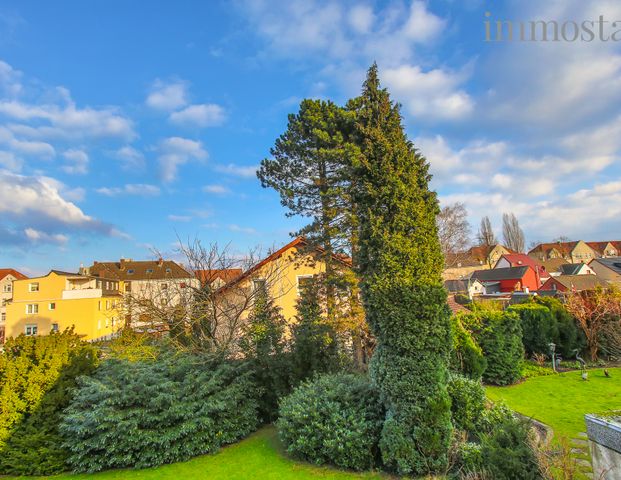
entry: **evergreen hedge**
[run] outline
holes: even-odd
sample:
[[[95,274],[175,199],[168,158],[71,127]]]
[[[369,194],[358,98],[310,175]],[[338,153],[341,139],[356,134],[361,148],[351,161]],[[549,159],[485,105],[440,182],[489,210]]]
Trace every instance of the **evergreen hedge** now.
[[[453,345],[453,349],[451,353],[451,360],[450,364],[452,371],[460,373],[472,379],[480,380],[487,366],[487,362],[480,347],[476,342],[469,331],[465,329],[461,321],[456,315],[451,318]]]
[[[555,319],[550,310],[545,306],[533,303],[524,303],[510,306],[507,310],[518,314],[521,320],[522,336],[522,341],[527,355],[538,353],[548,355],[550,352],[549,344],[558,340],[558,330]]]
[[[482,309],[470,314],[460,315],[460,319],[464,325],[472,334],[482,350],[487,362],[483,377],[484,382],[497,385],[509,385],[520,379],[524,352],[522,341],[522,333],[520,317],[513,311],[495,311]]]
[[[105,360],[92,377],[83,378],[61,425],[66,447],[70,452],[68,462],[74,471],[89,472],[119,468],[144,468],[188,459],[199,454],[214,452],[223,445],[237,441],[252,432],[258,425],[256,390],[249,371],[243,366],[227,363],[218,364],[204,363],[202,359],[194,356],[166,354],[151,362],[143,361],[134,362],[116,359]]]

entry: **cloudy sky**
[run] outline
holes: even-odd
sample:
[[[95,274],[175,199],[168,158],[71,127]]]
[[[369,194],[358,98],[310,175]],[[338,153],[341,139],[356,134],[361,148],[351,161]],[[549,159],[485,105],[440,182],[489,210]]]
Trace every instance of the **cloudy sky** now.
[[[621,26],[621,3],[617,0],[480,1],[470,0],[359,2],[309,0],[213,2],[175,1],[132,2],[117,0],[39,2],[24,0],[5,0],[0,7],[0,265],[38,274],[52,268],[73,269],[96,260],[151,258],[153,249],[172,254],[178,238],[229,243],[240,252],[255,244],[267,247],[284,243],[303,220],[285,218],[276,193],[261,188],[254,171],[303,97],[330,98],[340,103],[358,93],[367,67],[377,60],[383,82],[402,105],[407,133],[432,164],[433,184],[443,203],[465,202],[473,225],[488,214],[499,232],[502,212],[515,212],[524,228],[528,242],[549,240],[560,235],[589,240],[621,238],[621,32],[617,41],[485,42],[484,20],[583,22],[600,17]]]

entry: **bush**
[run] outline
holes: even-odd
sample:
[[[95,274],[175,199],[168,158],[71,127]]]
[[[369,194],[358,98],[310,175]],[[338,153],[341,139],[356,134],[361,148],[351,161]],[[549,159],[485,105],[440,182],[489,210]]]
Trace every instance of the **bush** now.
[[[454,296],[455,301],[459,304],[462,305],[468,305],[472,303],[472,299],[467,295],[462,293],[459,293]]]
[[[524,362],[522,368],[521,376],[526,379],[535,377],[551,375],[555,373],[551,367],[542,366],[529,362]]]
[[[480,418],[477,427],[477,436],[480,437],[485,434],[488,434],[496,429],[509,419],[515,419],[514,412],[503,402],[495,402],[487,405]]]
[[[539,472],[538,462],[530,444],[530,426],[528,422],[509,417],[497,425],[495,429],[481,438],[481,454],[484,470],[495,480],[537,480],[542,478]]]
[[[536,302],[548,308],[555,320],[557,336],[552,340],[557,346],[556,351],[565,359],[573,358],[575,354],[575,349],[582,350],[585,348],[586,344],[582,330],[578,328],[575,320],[558,299],[551,297],[537,297]]]
[[[29,415],[35,412],[43,398],[57,382],[62,371],[69,365],[72,354],[84,345],[78,335],[74,334],[72,330],[45,336],[29,336],[21,335],[16,338],[9,338],[4,346],[4,350],[0,355],[0,450],[3,448],[12,431]]]
[[[472,474],[481,471],[483,464],[482,449],[480,444],[472,442],[462,442],[457,447],[457,455],[455,469],[460,471],[463,475]]]
[[[545,306],[534,303],[526,303],[511,306],[507,310],[518,314],[521,320],[522,334],[522,339],[525,350],[528,355],[536,353],[548,354],[550,351],[549,344],[557,341],[559,335],[555,319],[549,309]]]
[[[90,346],[82,345],[70,353],[69,362],[62,370],[58,379],[52,387],[42,398],[40,403],[32,413],[25,416],[24,420],[12,432],[1,452],[0,461],[0,473],[11,475],[51,475],[60,473],[67,470],[66,460],[69,452],[62,446],[62,438],[58,430],[63,410],[70,404],[76,384],[76,380],[79,376],[92,374],[97,362],[97,351]]]
[[[280,406],[280,417],[277,423],[279,436],[289,454],[295,457],[317,464],[329,463],[344,468],[359,470],[368,469],[378,464],[378,445],[384,413],[379,401],[378,394],[365,377],[348,374],[335,374],[322,376],[302,384],[290,395],[282,400]]]
[[[197,455],[217,451],[222,445],[234,442],[252,432],[258,424],[256,392],[250,373],[242,366],[230,363],[204,363],[200,357],[163,354],[155,360],[133,362],[121,359],[111,359],[104,362],[92,377],[83,378],[61,425],[61,432],[65,439],[65,445],[70,451],[68,462],[75,471],[88,472],[127,467],[142,468],[184,460]]]
[[[472,380],[460,375],[452,374],[448,384],[448,392],[451,399],[451,405],[452,421],[454,426],[459,429],[471,433],[476,432],[477,428],[481,421],[481,418],[485,409],[485,392],[483,386],[477,381]]]
[[[464,327],[462,323],[458,317],[453,316],[451,320],[451,327],[453,342],[453,348],[451,354],[451,359],[450,366],[453,371],[458,372],[472,379],[480,379],[487,365],[487,361],[484,357],[481,349],[472,336]]]
[[[509,311],[480,310],[474,313],[461,315],[460,319],[466,328],[470,331],[481,348],[488,363],[483,374],[483,380],[487,383],[499,385],[507,385],[515,382],[521,378],[521,369],[524,353],[522,342],[522,332],[520,324],[520,318],[516,313]]]

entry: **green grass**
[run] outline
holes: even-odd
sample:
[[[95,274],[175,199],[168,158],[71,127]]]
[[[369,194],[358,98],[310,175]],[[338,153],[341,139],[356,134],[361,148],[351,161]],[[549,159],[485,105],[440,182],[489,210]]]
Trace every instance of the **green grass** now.
[[[215,480],[224,479],[240,480],[247,479],[333,479],[337,480],[356,479],[385,479],[389,477],[375,473],[358,474],[325,467],[318,467],[289,459],[283,454],[274,428],[266,427],[240,442],[224,448],[216,454],[197,457],[188,461],[144,470],[123,470],[109,471],[95,474],[63,475],[52,477],[37,477],[41,478],[52,478],[56,480],[118,480],[205,479]]]
[[[588,370],[588,381],[582,381],[580,370],[548,376],[544,376],[528,379],[522,383],[507,387],[486,387],[487,396],[493,400],[504,400],[508,406],[522,414],[536,419],[552,427],[556,436],[577,437],[578,433],[585,432],[584,413],[604,413],[608,411],[621,409],[621,368],[609,368],[610,378],[606,378],[602,369]]]

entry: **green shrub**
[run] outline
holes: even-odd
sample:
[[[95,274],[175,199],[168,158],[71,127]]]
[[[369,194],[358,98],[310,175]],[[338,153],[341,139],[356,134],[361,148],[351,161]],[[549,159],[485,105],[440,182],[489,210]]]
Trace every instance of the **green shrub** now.
[[[529,442],[530,427],[529,422],[507,417],[503,422],[499,424],[488,434],[481,436],[481,455],[484,470],[495,480],[537,480],[542,478],[535,455]]]
[[[474,433],[481,421],[486,402],[484,389],[480,382],[465,377],[460,375],[452,374],[448,384],[448,392],[451,399],[451,406],[452,420],[454,427],[469,433]]]
[[[550,367],[546,366],[542,366],[529,362],[524,362],[522,366],[522,370],[521,375],[524,379],[542,376],[553,375],[555,371]]]
[[[344,468],[359,470],[368,469],[378,464],[378,444],[383,421],[383,411],[376,391],[365,377],[348,374],[333,374],[322,376],[302,384],[290,395],[281,401],[279,418],[277,425],[279,436],[289,454],[295,457],[319,464],[329,463]]]
[[[575,320],[558,299],[551,297],[537,297],[536,302],[548,308],[555,320],[557,336],[552,341],[557,345],[556,350],[565,359],[573,358],[575,355],[574,349],[583,350],[586,345],[583,332],[577,325]]]
[[[529,356],[536,353],[548,354],[550,351],[549,344],[557,341],[559,335],[555,319],[550,310],[545,306],[534,303],[522,303],[524,304],[513,305],[506,310],[517,313],[520,317],[522,330],[522,340],[526,352]]]
[[[473,474],[482,470],[483,466],[482,448],[480,444],[473,442],[462,442],[457,446],[456,464],[454,468],[462,474],[461,478],[469,473]]]
[[[487,404],[481,415],[476,429],[478,438],[485,434],[492,432],[501,425],[508,419],[514,419],[516,414],[503,402],[495,402]]]
[[[472,303],[472,299],[467,295],[462,293],[459,293],[454,296],[455,301],[459,304],[462,305],[468,305]]]
[[[71,329],[64,332],[45,336],[29,336],[21,335],[16,338],[9,338],[4,346],[4,351],[0,353],[0,450],[3,448],[11,432],[26,416],[35,412],[45,394],[54,386],[63,370],[70,362],[71,354],[84,344]]]
[[[61,425],[61,431],[70,454],[68,461],[75,471],[88,472],[127,467],[142,468],[184,460],[197,455],[216,451],[223,445],[237,441],[253,431],[258,425],[256,392],[250,373],[245,366],[228,363],[216,364],[204,362],[200,357],[162,354],[156,360],[133,362],[121,359],[111,359],[104,362],[92,377],[83,378]]]
[[[51,475],[60,473],[68,469],[67,462],[68,451],[62,446],[63,440],[59,432],[59,425],[61,421],[63,410],[70,404],[76,384],[76,380],[79,376],[92,374],[97,362],[97,351],[89,345],[82,345],[70,352],[68,363],[61,371],[57,380],[50,390],[44,394],[38,406],[29,414],[25,415],[24,419],[12,432],[0,454],[0,472],[9,475]]]
[[[473,338],[469,331],[465,329],[461,321],[457,316],[453,316],[451,320],[452,326],[453,350],[452,348],[450,366],[453,371],[461,373],[466,376],[473,379],[480,379],[486,367],[487,362],[480,347]]]
[[[470,331],[481,348],[488,363],[483,374],[483,380],[487,383],[499,385],[507,385],[515,382],[520,379],[524,353],[522,341],[522,332],[520,322],[520,318],[515,312],[507,311],[480,310],[471,314],[460,315],[460,319],[466,328]]]

